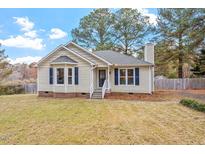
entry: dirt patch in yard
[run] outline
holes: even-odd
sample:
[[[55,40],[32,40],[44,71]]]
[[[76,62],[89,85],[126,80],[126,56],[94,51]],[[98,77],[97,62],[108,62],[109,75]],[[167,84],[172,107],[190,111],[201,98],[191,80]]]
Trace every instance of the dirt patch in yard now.
[[[205,90],[183,90],[185,91],[180,91],[179,93],[181,97],[185,97],[198,100],[199,101],[203,103],[205,103]]]
[[[112,99],[130,100],[149,101],[173,101],[178,102],[183,98],[187,98],[196,99],[200,101],[205,103],[205,90],[166,90],[162,91],[156,91],[152,94],[128,94],[120,93],[112,95],[112,94],[107,98]]]
[[[176,101],[180,99],[182,97],[175,91],[156,91],[152,94],[126,94],[122,93],[114,94],[115,95],[111,94],[108,98],[110,99],[114,99],[127,100],[131,100],[148,101]]]

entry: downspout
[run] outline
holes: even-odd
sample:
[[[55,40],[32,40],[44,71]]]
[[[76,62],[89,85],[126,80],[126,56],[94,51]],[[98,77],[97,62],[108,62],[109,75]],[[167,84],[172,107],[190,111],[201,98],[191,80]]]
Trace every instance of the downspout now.
[[[152,70],[150,65],[149,67],[149,93],[152,94],[152,82],[151,84],[152,80],[152,74],[151,76],[152,73],[151,72]]]
[[[152,66],[152,92],[156,91],[155,90],[154,83],[154,66]]]

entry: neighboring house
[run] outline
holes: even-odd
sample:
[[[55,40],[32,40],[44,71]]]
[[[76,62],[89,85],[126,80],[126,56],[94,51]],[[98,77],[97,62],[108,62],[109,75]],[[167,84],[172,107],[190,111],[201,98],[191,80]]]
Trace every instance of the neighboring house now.
[[[37,78],[37,64],[38,63],[34,62],[30,64],[27,72],[28,72],[27,75],[28,73],[27,77],[30,79],[32,79],[36,80]]]
[[[38,64],[38,78],[37,76],[38,84],[38,96],[65,97],[76,97],[99,98],[109,97],[111,95],[143,93],[151,94],[154,90],[154,44],[146,44],[144,56],[144,60],[140,60],[132,56],[130,56],[113,51],[101,51],[91,52],[86,49],[81,47],[73,42],[69,42],[68,44],[59,46],[53,51],[45,57],[40,60]]]
[[[15,64],[10,66],[12,70],[12,72],[8,77],[4,79],[5,83],[10,84],[23,84],[25,83],[36,82],[37,78],[37,64],[38,63],[34,62],[29,65],[24,63],[22,65],[21,63]]]

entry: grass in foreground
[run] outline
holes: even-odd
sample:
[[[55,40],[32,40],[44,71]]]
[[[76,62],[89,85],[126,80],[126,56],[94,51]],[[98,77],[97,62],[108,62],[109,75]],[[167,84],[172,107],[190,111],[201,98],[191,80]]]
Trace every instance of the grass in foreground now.
[[[205,144],[205,114],[188,108],[178,103],[170,102],[138,102],[130,101],[108,100],[67,99],[39,98],[34,95],[15,95],[11,96],[0,96],[0,144]]]

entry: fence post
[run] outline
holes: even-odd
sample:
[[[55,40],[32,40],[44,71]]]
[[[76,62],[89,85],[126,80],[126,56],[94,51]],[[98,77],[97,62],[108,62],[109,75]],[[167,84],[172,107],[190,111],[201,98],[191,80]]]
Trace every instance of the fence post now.
[[[32,84],[34,83],[30,84],[32,83],[28,84],[24,84],[22,85],[24,90],[25,95],[27,93],[33,93],[31,94],[37,93],[37,84],[36,83]]]

